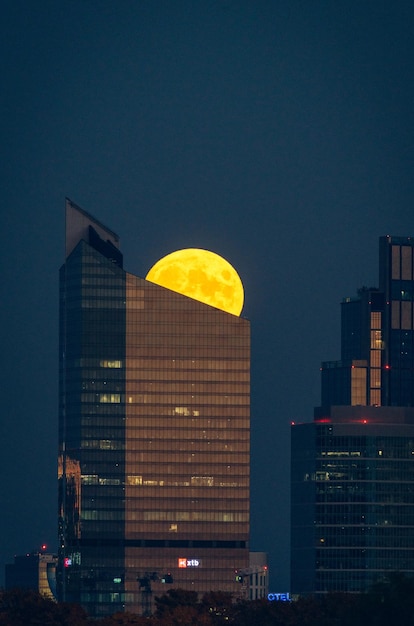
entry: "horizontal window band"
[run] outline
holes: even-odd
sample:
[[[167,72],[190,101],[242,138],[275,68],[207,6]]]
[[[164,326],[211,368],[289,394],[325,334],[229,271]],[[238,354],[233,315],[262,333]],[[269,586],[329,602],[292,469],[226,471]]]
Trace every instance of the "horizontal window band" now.
[[[144,539],[132,540],[124,539],[106,539],[102,538],[96,539],[84,539],[80,539],[77,548],[86,547],[97,547],[101,548],[117,546],[127,548],[139,547],[160,548],[209,548],[244,549],[248,547],[247,541],[225,540],[166,540]]]

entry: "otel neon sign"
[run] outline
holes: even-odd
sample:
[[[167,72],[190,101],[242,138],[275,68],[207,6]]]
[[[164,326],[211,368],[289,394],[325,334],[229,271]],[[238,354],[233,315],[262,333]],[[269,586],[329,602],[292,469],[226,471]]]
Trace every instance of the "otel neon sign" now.
[[[267,597],[268,601],[291,601],[290,593],[286,592],[287,593],[269,593]]]

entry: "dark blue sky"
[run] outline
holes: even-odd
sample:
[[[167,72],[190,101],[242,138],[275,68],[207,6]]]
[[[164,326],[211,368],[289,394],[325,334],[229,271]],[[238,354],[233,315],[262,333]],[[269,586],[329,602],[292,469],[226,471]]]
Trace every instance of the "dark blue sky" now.
[[[362,285],[376,285],[378,236],[385,234],[414,235],[414,5],[413,1],[263,0],[248,1],[112,0],[3,0],[0,30],[2,160],[1,164],[2,354],[2,410],[0,430],[0,583],[4,562],[45,542],[56,548],[56,505],[58,270],[64,259],[64,199],[66,195],[120,235],[126,269],[142,277],[162,255],[183,247],[205,247],[227,258],[238,270],[246,289],[245,315],[252,325],[252,548],[269,552],[273,591],[289,588],[289,425],[292,420],[310,420],[319,401],[319,361],[339,358],[339,302]]]

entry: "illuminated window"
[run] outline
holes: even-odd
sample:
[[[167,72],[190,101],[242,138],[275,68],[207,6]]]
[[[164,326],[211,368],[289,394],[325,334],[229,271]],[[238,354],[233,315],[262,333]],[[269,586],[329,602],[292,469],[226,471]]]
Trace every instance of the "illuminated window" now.
[[[381,404],[381,393],[380,389],[374,390],[376,389],[371,389],[370,394],[370,401],[371,405],[376,406],[380,406]]]
[[[98,484],[98,475],[96,474],[92,475],[83,475],[81,476],[81,480],[83,484]]]
[[[191,485],[194,486],[208,486],[210,487],[214,485],[214,478],[211,476],[192,476],[191,479]]]
[[[380,350],[371,350],[370,355],[370,366],[373,367],[380,368],[381,366],[381,354]]]
[[[100,403],[120,403],[121,401],[121,395],[119,394],[100,394],[99,399]]]
[[[380,330],[376,329],[377,330],[371,330],[371,348],[380,350],[382,347],[382,335]]]
[[[121,484],[121,483],[120,479],[110,478],[99,478],[99,484],[102,485],[117,485]]]
[[[113,368],[118,369],[122,367],[121,361],[119,360],[101,360],[100,363],[100,367],[109,368]]]
[[[380,388],[381,384],[381,370],[379,369],[372,369],[371,372],[371,377],[370,384],[372,389],[379,388]]]
[[[317,471],[315,475],[315,480],[318,481],[325,481],[329,480],[329,473],[327,472],[321,471]]]
[[[191,412],[190,411],[187,407],[175,407],[173,413],[177,415],[179,415],[190,416]]]
[[[131,475],[127,476],[127,484],[130,485],[142,485],[143,483],[143,479],[142,475]]]

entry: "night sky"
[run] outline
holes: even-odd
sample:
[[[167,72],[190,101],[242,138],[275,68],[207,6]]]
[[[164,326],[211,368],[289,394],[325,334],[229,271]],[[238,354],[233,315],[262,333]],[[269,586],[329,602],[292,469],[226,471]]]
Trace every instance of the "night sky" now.
[[[70,198],[120,235],[125,269],[143,278],[158,258],[182,247],[211,249],[231,262],[242,277],[246,294],[244,313],[252,325],[252,549],[269,552],[272,592],[289,590],[289,472],[290,421],[309,421],[320,398],[319,362],[339,358],[340,301],[362,285],[377,286],[379,235],[414,236],[414,3],[410,0],[257,0],[253,1],[213,0],[2,0],[0,25],[1,103],[1,246],[2,413],[0,428],[0,585],[4,563],[45,543],[56,550],[56,500],[58,325],[58,270],[64,260],[64,197]]]

